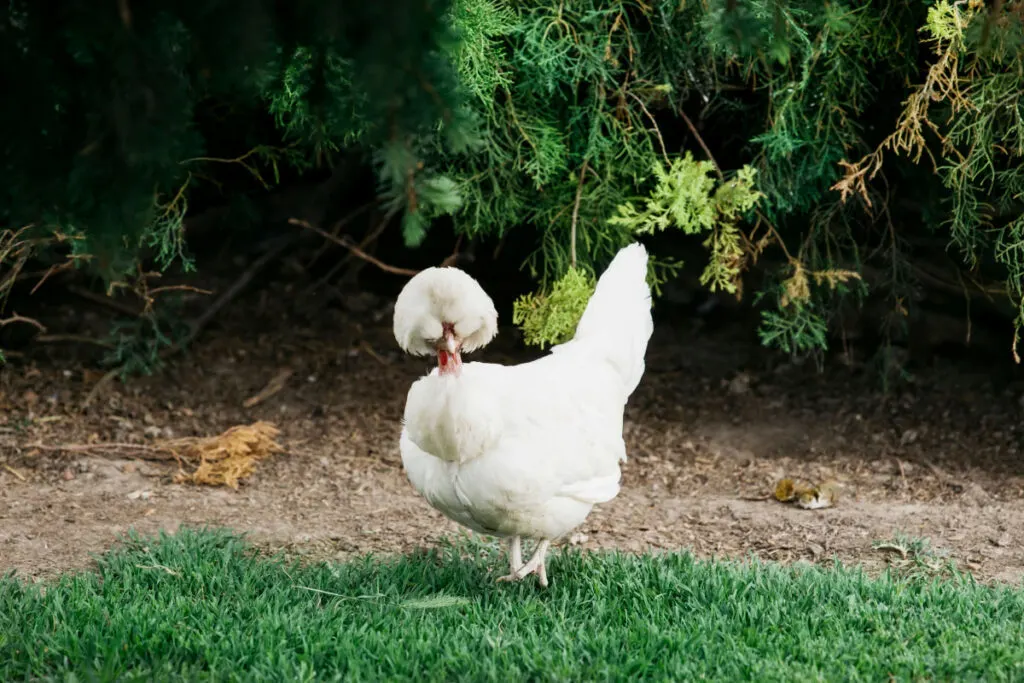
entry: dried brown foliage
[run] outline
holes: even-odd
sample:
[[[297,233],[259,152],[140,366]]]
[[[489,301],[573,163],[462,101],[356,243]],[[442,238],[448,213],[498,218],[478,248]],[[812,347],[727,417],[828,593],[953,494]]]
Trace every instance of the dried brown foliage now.
[[[258,461],[285,450],[276,440],[281,432],[271,423],[260,421],[247,425],[237,425],[213,437],[189,437],[162,441],[152,444],[106,442],[56,445],[34,444],[35,449],[68,453],[82,453],[104,457],[125,456],[161,461],[176,460],[179,469],[174,478],[175,483],[189,483],[216,486],[228,486],[236,490],[241,480],[253,474]]]
[[[280,431],[269,423],[260,421],[252,424],[235,426],[217,436],[190,440],[180,439],[175,441],[171,447],[179,464],[180,470],[174,479],[178,483],[190,483],[217,486],[225,485],[237,490],[240,479],[250,476],[255,471],[256,462],[285,449],[275,440]],[[195,467],[191,473],[185,471],[185,466]]]

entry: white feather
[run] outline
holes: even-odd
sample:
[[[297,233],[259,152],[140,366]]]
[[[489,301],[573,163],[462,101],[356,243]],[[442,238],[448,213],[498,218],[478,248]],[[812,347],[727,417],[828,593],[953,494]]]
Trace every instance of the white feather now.
[[[623,248],[600,279],[572,340],[533,362],[512,366],[476,362],[463,365],[458,375],[440,375],[436,369],[413,384],[407,397],[400,448],[409,480],[430,504],[455,521],[480,533],[548,539],[563,536],[583,522],[595,504],[609,501],[619,493],[620,463],[626,456],[622,430],[624,404],[642,377],[647,343],[653,329],[646,275],[647,254],[641,245]],[[450,278],[441,285],[463,288],[457,293],[425,291],[438,282],[427,278],[398,298],[402,303],[418,302],[419,310],[403,305],[401,324],[396,303],[396,337],[406,349],[431,348],[431,316],[441,302],[475,322],[492,314],[493,305],[473,279]]]

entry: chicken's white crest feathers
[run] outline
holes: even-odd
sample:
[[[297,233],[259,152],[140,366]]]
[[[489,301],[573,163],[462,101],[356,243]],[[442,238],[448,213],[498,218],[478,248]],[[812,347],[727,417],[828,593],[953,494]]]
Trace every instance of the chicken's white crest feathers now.
[[[497,313],[493,302],[475,279],[460,269],[453,267],[431,267],[420,272],[409,280],[397,298],[394,309],[393,329],[396,340],[403,350],[414,355],[430,355],[436,352],[437,344],[444,334],[443,325],[447,323],[454,325],[454,331],[461,341],[462,350],[469,352],[483,347],[493,339],[497,332]]]

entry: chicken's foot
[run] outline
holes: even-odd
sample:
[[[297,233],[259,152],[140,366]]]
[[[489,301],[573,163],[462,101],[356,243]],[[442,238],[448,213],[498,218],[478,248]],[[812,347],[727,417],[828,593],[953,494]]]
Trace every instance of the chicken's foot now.
[[[534,554],[528,562],[509,574],[498,578],[498,582],[509,582],[518,581],[531,574],[536,574],[541,587],[548,587],[548,582],[546,571],[546,554],[550,546],[550,541],[545,539],[540,541]]]

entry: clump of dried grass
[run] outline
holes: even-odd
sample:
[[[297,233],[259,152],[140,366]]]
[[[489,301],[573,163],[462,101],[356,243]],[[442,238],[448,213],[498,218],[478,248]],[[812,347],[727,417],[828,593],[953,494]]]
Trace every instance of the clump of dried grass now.
[[[172,448],[180,468],[174,479],[176,483],[190,483],[215,486],[225,485],[237,490],[240,479],[250,476],[255,471],[256,462],[285,449],[275,440],[281,432],[270,423],[261,421],[248,425],[237,425],[214,437],[177,440]],[[193,472],[186,472],[185,466],[194,466]]]
[[[151,460],[176,460],[179,470],[174,478],[175,483],[187,483],[238,488],[240,480],[253,474],[257,461],[286,450],[275,440],[281,432],[271,423],[259,421],[248,425],[237,425],[213,437],[191,437],[167,440],[151,444],[116,443],[108,442],[54,445],[35,444],[36,449],[69,453],[86,453],[99,456],[127,456]]]

